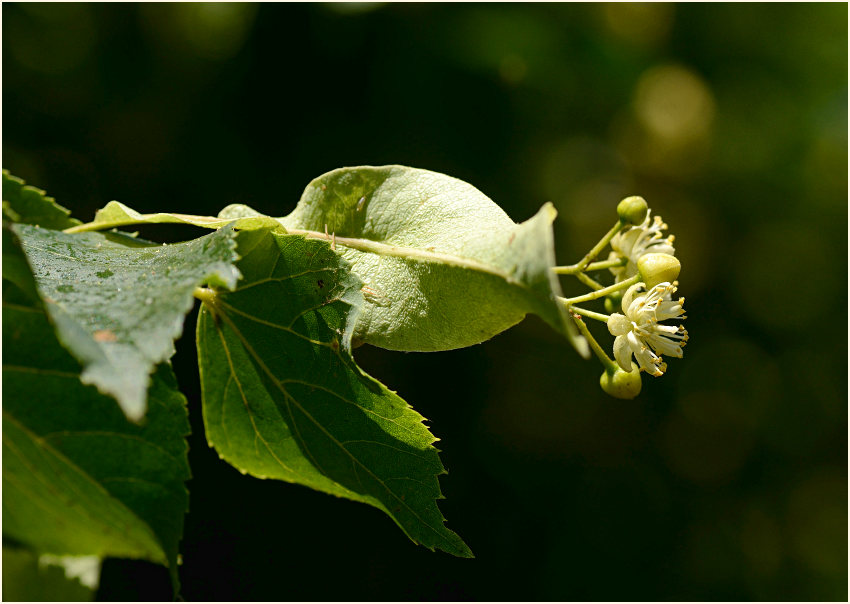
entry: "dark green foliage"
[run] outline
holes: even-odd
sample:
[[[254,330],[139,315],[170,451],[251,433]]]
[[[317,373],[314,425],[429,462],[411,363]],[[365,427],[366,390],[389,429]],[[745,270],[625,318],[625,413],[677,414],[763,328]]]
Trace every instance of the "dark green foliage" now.
[[[109,234],[93,233],[70,234],[18,224],[15,228],[27,255],[52,320],[56,324],[60,341],[83,365],[82,380],[115,397],[130,419],[140,420],[145,414],[149,375],[157,364],[170,358],[174,351],[173,341],[181,335],[185,315],[194,304],[193,289],[206,282],[232,287],[239,275],[233,265],[233,230],[227,227],[188,243],[164,246]]]
[[[435,501],[441,497],[437,476],[445,472],[422,417],[399,397],[358,368],[350,354],[350,327],[362,305],[361,283],[326,242],[261,230],[241,232],[239,239],[240,269],[244,276],[235,291],[209,292],[199,318],[197,335],[204,404],[204,419],[208,440],[231,465],[261,478],[274,478],[305,485],[341,497],[369,503],[389,514],[414,542],[461,556],[473,555],[457,534],[445,528]]]
[[[16,222],[35,225],[50,229],[64,229],[80,224],[79,220],[70,217],[70,211],[56,203],[52,197],[46,196],[45,192],[35,187],[26,185],[22,179],[10,175],[8,171],[2,170],[2,189],[3,211],[4,215]]]
[[[184,483],[189,477],[185,437],[189,431],[184,398],[177,390],[172,372],[166,364],[157,368],[147,395],[148,411],[141,425],[128,421],[115,400],[80,382],[81,365],[61,346],[40,300],[26,295],[28,284],[6,280],[7,258],[18,260],[21,256],[11,232],[4,231],[3,330],[3,490],[4,534],[40,553],[64,555],[89,555],[143,558],[170,565],[176,577],[176,561],[188,496]],[[17,277],[19,270],[9,270]]]

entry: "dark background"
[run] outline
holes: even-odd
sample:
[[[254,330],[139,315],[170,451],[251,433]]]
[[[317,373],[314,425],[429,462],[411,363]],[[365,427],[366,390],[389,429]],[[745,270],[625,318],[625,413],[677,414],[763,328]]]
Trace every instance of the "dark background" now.
[[[448,525],[464,537],[478,558],[466,561],[416,547],[380,511],[296,486],[245,477],[219,459],[204,441],[190,317],[174,363],[192,415],[190,505],[182,548],[183,597],[190,600],[847,600],[847,4],[578,5],[550,4],[260,4],[3,4],[3,166],[90,221],[95,210],[114,198],[138,210],[212,214],[231,202],[244,202],[274,216],[287,214],[310,179],[340,166],[397,163],[443,172],[475,184],[519,222],[551,199],[561,213],[555,225],[559,261],[575,262],[614,221],[616,203],[628,194],[642,194],[675,234],[691,339],[683,361],[673,359],[663,378],[644,377],[643,394],[633,402],[610,399],[598,389],[599,363],[582,360],[537,317],[473,349],[433,354],[400,354],[364,347],[356,351],[359,362],[429,418],[450,474],[441,479]],[[170,597],[166,571],[144,563],[110,560],[104,565],[100,599],[160,599]],[[142,234],[157,239],[194,238],[196,231],[161,226]]]

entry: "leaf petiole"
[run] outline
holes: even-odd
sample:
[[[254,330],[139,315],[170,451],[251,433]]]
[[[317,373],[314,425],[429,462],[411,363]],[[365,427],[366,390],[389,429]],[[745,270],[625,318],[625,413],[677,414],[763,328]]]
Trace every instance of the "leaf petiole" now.
[[[217,295],[215,291],[209,288],[203,287],[196,287],[193,292],[193,296],[209,307],[214,307],[215,305]]]

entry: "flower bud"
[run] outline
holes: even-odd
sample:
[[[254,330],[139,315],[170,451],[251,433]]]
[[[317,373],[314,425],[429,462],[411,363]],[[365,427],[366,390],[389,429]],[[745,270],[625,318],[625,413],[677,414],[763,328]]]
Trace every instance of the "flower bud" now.
[[[621,310],[621,308],[623,293],[622,291],[616,291],[606,297],[604,301],[604,308],[609,314]]]
[[[646,218],[648,211],[648,207],[646,202],[641,196],[631,196],[622,200],[617,207],[617,212],[620,219],[627,224],[636,225],[642,224]]]
[[[600,378],[600,384],[603,390],[608,394],[616,398],[623,399],[633,399],[640,393],[642,384],[640,373],[637,365],[633,361],[631,364],[632,368],[630,372],[625,372],[619,367],[614,371],[604,371]]]
[[[638,269],[641,279],[645,284],[647,289],[650,289],[656,285],[663,282],[671,283],[676,280],[680,272],[681,265],[678,259],[671,255],[663,253],[649,253],[642,256],[637,263]]]

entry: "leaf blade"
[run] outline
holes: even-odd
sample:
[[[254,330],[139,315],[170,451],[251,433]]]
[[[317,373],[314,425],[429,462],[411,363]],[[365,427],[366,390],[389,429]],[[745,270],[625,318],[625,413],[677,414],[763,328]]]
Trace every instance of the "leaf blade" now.
[[[18,246],[12,233],[3,233],[10,238],[4,244],[3,307],[3,348],[14,353],[3,356],[3,484],[4,534],[43,554],[141,557],[171,566],[176,588],[176,558],[189,496],[184,483],[189,477],[186,436],[190,430],[184,401],[168,365],[160,365],[154,374],[149,394],[150,404],[143,427],[128,421],[115,400],[80,382],[80,365],[59,343],[40,299],[19,296],[21,292],[35,287],[30,273],[31,287],[7,281],[5,259]]]
[[[325,231],[366,285],[366,306],[355,331],[355,339],[388,349],[411,351],[436,351],[475,345],[518,323],[529,311],[539,315],[556,330],[564,334],[582,355],[588,356],[588,348],[557,298],[562,292],[552,269],[555,263],[551,223],[557,212],[547,203],[534,218],[518,225],[481,192],[466,183],[438,173],[401,166],[362,167],[334,170],[309,183],[295,211],[279,220],[291,232],[318,235]]]
[[[104,230],[122,226],[144,224],[183,224],[212,229],[218,229],[230,224],[238,228],[258,228],[273,223],[271,219],[256,212],[242,216],[228,217],[224,215],[218,218],[202,216],[163,212],[143,214],[117,201],[110,201],[107,205],[97,211],[94,219],[91,223],[68,229],[70,233],[94,230]]]
[[[302,484],[321,491],[370,504],[386,512],[414,542],[461,556],[472,556],[468,548],[458,536],[447,528],[435,502],[441,496],[437,477],[445,471],[422,418],[395,394],[360,370],[350,356],[346,320],[358,301],[360,284],[326,243],[265,232],[240,235],[240,249],[250,249],[240,264],[246,277],[233,292],[221,292],[206,301],[199,317],[198,340],[207,441],[231,464],[254,475]]]
[[[93,601],[95,588],[85,584],[69,572],[59,563],[45,563],[34,553],[28,550],[4,545],[2,560],[2,587],[4,600],[9,601]]]
[[[234,264],[235,257],[232,227],[227,226],[204,237],[183,243],[166,246],[127,245],[126,240],[110,234],[94,233],[70,234],[19,224],[13,228],[21,240],[61,342],[83,365],[82,380],[115,398],[130,419],[138,422],[145,414],[145,398],[151,374],[157,364],[167,360],[174,352],[173,342],[182,333],[184,317],[194,305],[193,290],[206,281],[232,288],[239,276]]]
[[[37,225],[45,228],[59,230],[79,225],[80,221],[70,217],[70,211],[56,203],[54,199],[46,195],[45,191],[25,184],[23,180],[10,174],[7,170],[2,170],[2,196],[4,212],[13,218],[15,222]]]

